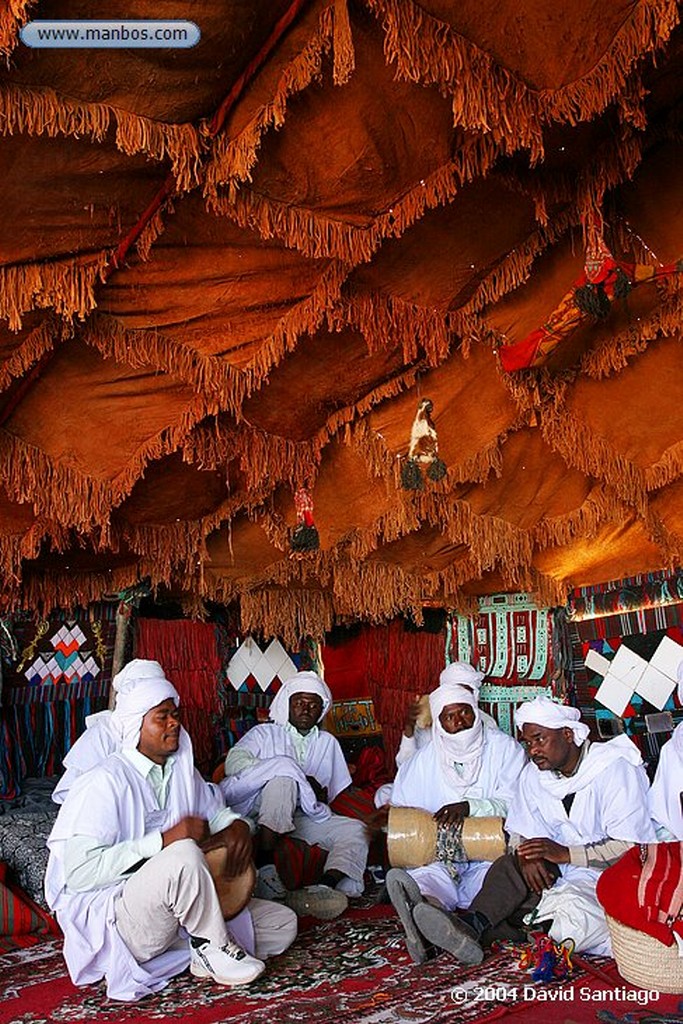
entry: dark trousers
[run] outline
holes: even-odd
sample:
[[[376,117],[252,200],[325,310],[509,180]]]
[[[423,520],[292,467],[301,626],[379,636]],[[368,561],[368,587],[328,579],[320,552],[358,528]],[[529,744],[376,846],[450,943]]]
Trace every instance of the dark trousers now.
[[[532,912],[540,901],[540,896],[529,888],[519,868],[519,863],[516,854],[507,854],[494,861],[484,879],[482,888],[471,904],[469,910],[483,914],[491,924],[491,932],[497,929],[497,934],[489,935],[485,933],[483,937],[485,943],[494,939],[511,937],[508,933],[508,929],[518,930],[522,928],[524,916]],[[556,880],[560,874],[558,865],[545,862]]]

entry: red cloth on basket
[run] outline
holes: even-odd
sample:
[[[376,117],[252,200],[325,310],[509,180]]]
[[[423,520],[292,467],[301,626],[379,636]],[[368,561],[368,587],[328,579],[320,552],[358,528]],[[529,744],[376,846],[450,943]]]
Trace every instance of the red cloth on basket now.
[[[636,930],[645,932],[668,946],[675,944],[674,932],[683,938],[683,842],[670,842],[633,847],[616,864],[604,870],[597,884],[597,896],[606,913],[621,923]]]

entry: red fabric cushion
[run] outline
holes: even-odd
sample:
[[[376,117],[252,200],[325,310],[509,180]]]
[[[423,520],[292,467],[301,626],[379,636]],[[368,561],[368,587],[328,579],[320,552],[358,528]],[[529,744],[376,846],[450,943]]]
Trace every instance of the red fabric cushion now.
[[[20,946],[29,946],[39,941],[40,937],[48,935],[59,935],[60,931],[55,921],[26,895],[20,887],[10,882],[7,877],[7,865],[0,861],[0,950],[6,950]]]

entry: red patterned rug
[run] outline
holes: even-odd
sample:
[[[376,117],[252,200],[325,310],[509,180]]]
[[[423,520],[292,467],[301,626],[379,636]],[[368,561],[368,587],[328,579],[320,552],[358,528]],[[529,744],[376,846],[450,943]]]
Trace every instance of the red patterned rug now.
[[[390,908],[384,906],[350,913],[343,918],[304,930],[291,950],[270,965],[264,977],[244,991],[231,992],[193,978],[187,973],[174,979],[163,992],[133,1005],[108,1001],[102,984],[77,990],[67,978],[58,941],[47,941],[33,948],[13,951],[0,958],[0,1023],[9,1024],[79,1024],[83,1022],[150,1022],[189,1019],[195,1024],[327,1024],[463,1024],[493,1020],[522,1009],[524,1024],[549,1021],[597,1024],[601,1021],[628,1024],[672,1024],[683,1020],[677,1014],[680,997],[664,996],[654,1003],[613,999],[619,990],[639,992],[624,984],[611,966],[597,961],[580,968],[572,986],[531,986],[528,975],[517,968],[517,957],[513,950],[498,952],[476,968],[460,968],[445,954],[418,968],[406,954],[399,923]],[[610,1000],[580,995],[583,988],[586,993],[607,992]],[[546,996],[557,992],[557,999],[540,998],[540,987]]]

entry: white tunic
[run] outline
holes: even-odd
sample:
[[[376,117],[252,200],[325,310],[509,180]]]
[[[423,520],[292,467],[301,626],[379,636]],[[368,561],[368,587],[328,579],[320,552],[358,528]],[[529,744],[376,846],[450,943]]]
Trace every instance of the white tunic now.
[[[64,757],[63,763],[66,770],[58,782],[52,794],[52,799],[55,803],[62,804],[75,779],[100,763],[121,746],[121,738],[113,724],[111,711],[103,711],[86,718],[86,729]]]
[[[551,771],[542,771],[530,762],[522,774],[506,820],[507,831],[526,838],[548,838],[580,854],[580,848],[612,839],[636,843],[651,843],[655,838],[648,807],[648,781],[638,750],[627,736],[620,736],[607,742],[591,744],[575,775],[559,778]],[[557,941],[572,937],[577,949],[609,956],[610,944],[604,916],[595,896],[595,888],[601,869],[571,863],[560,865],[562,878],[550,889],[546,890],[537,909],[538,920],[553,918],[550,936]],[[568,814],[561,797],[575,794]]]
[[[663,827],[673,839],[683,840],[683,811],[681,805],[681,793],[683,789],[683,722],[677,726],[668,742],[663,746],[654,780],[649,794],[651,815],[656,824]]]
[[[64,845],[74,835],[87,836],[108,847],[127,840],[140,839],[154,831],[165,831],[187,815],[196,815],[210,820],[224,807],[214,791],[194,769],[189,769],[181,757],[170,779],[165,809],[160,809],[151,786],[123,755],[115,753],[93,770],[75,779],[60,812],[48,841],[50,852],[45,881],[47,902],[56,913],[64,934],[64,954],[72,981],[78,985],[96,982],[106,975],[110,999],[134,1000],[163,988],[171,977],[189,965],[189,947],[171,949],[141,965],[136,961],[120,937],[114,923],[114,903],[126,879],[83,892],[70,891],[65,884]]]
[[[524,750],[516,740],[497,729],[485,728],[480,772],[475,782],[463,787],[459,795],[455,768],[451,780],[446,780],[434,743],[424,747],[400,767],[394,785],[391,802],[395,806],[417,807],[434,813],[447,804],[467,800],[470,805],[470,815],[475,817],[494,816],[504,817],[519,775],[525,764]],[[455,883],[442,863],[435,863],[410,871],[424,894],[435,897],[448,911],[458,906],[468,906],[480,888],[491,862],[472,862],[458,866],[461,878]]]
[[[299,766],[291,736],[285,728],[273,723],[253,727],[235,746],[233,750],[252,754],[257,759],[254,764],[222,780],[220,787],[226,801],[237,813],[246,815],[254,808],[263,787],[271,779],[280,775],[293,778],[299,783],[300,805],[305,814],[318,821],[324,821],[331,813],[328,806],[316,800],[312,790],[304,777],[311,776],[327,789],[329,802],[351,784],[351,777],[339,743],[331,734],[321,731],[312,739],[307,748],[304,764]]]

